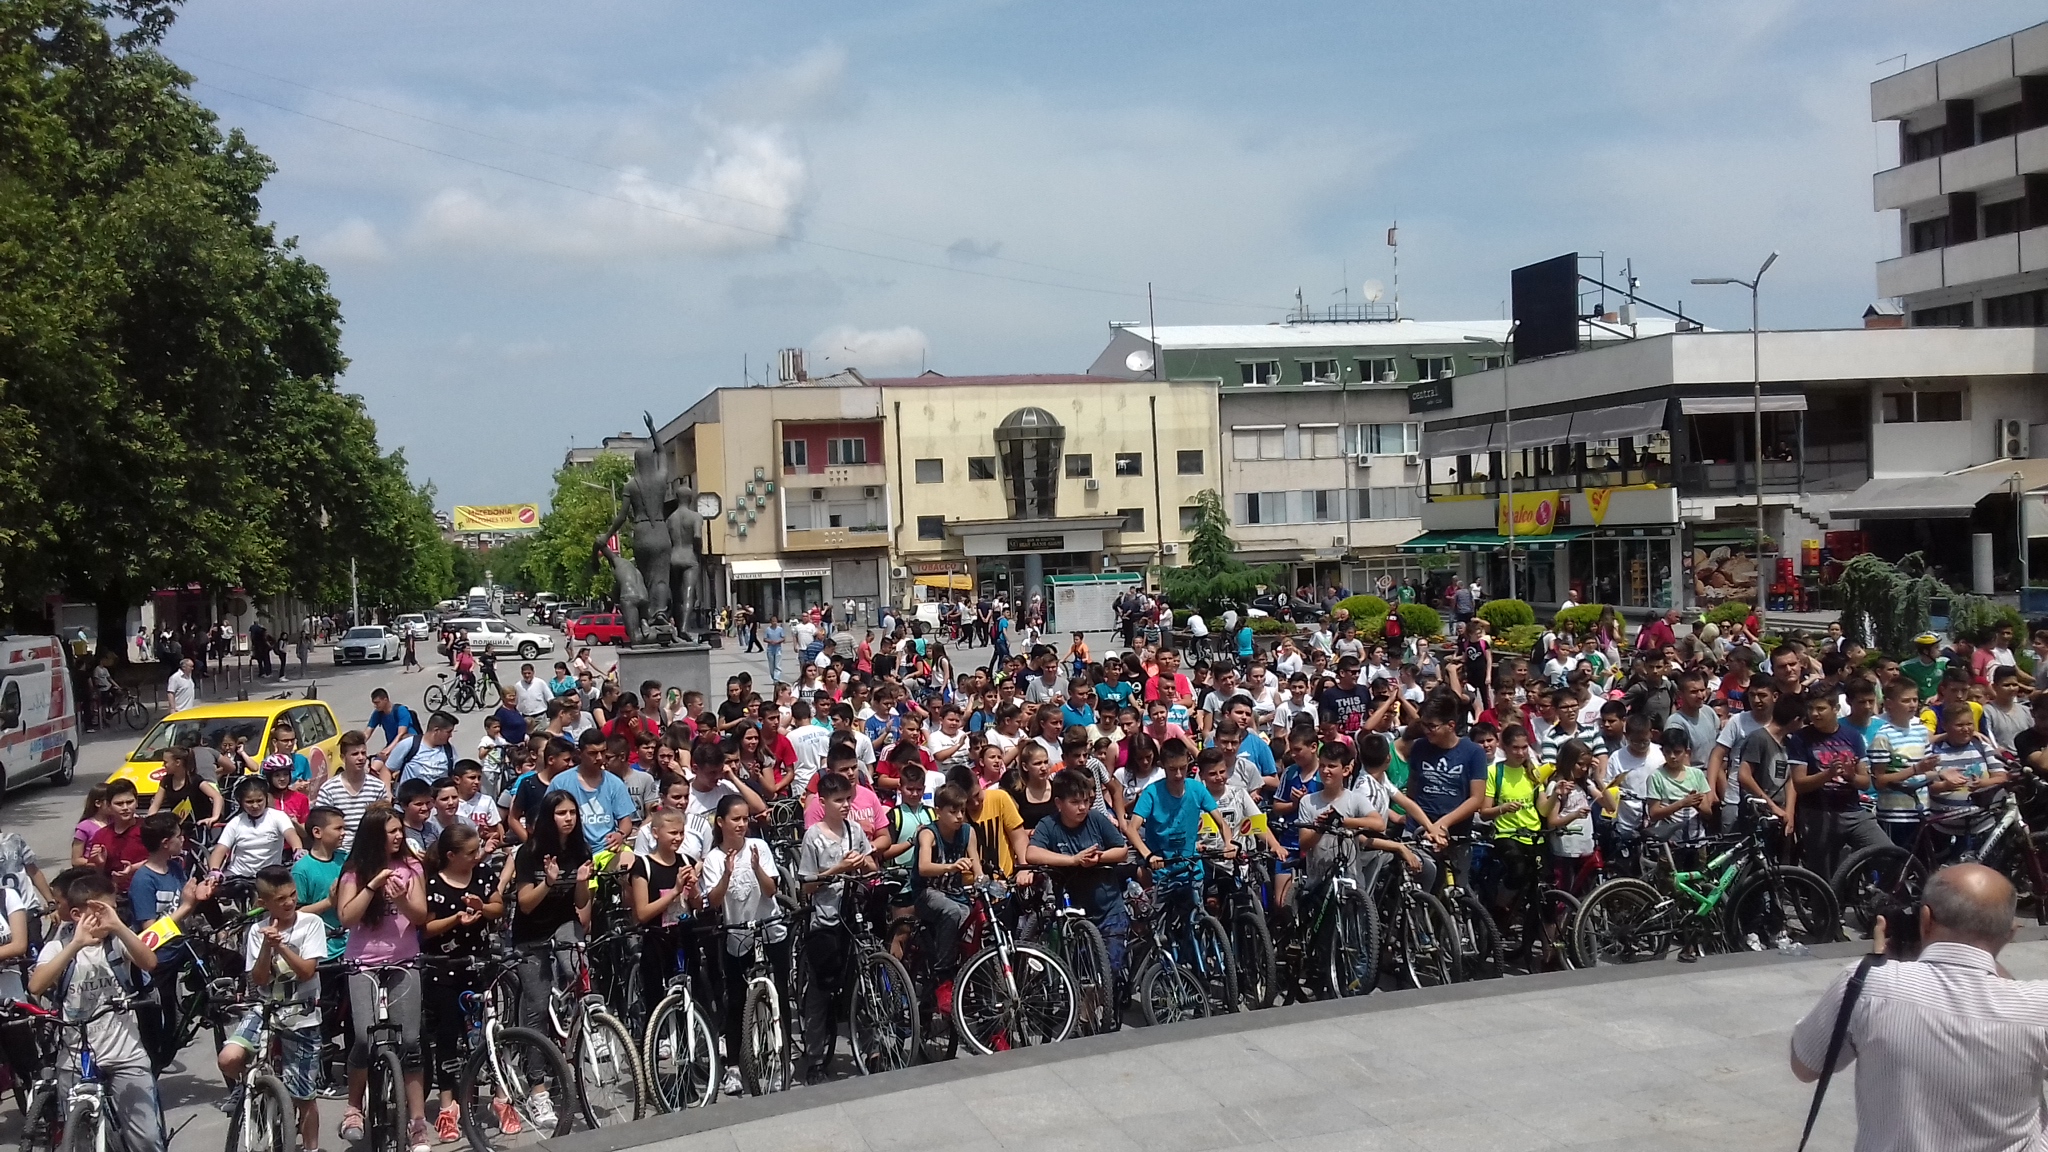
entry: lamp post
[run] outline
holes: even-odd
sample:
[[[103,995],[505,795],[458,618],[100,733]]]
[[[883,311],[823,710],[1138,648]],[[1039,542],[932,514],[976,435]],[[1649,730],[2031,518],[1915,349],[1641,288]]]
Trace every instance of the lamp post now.
[[[1508,545],[1507,550],[1507,570],[1509,599],[1516,599],[1518,588],[1515,561],[1516,519],[1513,503],[1512,418],[1511,396],[1509,390],[1508,365],[1510,358],[1509,346],[1519,322],[1515,320],[1501,340],[1477,336],[1465,336],[1465,341],[1496,346],[1502,351],[1502,378],[1504,421],[1503,444],[1503,464]]]
[[[1759,288],[1762,277],[1780,255],[1775,249],[1767,256],[1752,279],[1728,277],[1695,278],[1690,282],[1696,285],[1739,285],[1749,290],[1752,298],[1752,357],[1753,379],[1756,539],[1757,582],[1754,609],[1758,624],[1757,634],[1760,638],[1766,629],[1770,571],[1764,560],[1765,518],[1763,487],[1764,452],[1762,441],[1762,424],[1759,313]]]

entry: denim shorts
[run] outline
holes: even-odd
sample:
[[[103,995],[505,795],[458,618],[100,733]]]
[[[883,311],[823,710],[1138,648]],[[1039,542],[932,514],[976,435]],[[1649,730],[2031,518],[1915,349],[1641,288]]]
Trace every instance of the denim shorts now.
[[[320,1024],[317,1020],[302,1028],[274,1030],[279,1044],[278,1073],[288,1095],[295,1100],[312,1099],[316,1093],[322,1044]],[[236,1045],[255,1053],[262,1024],[260,1013],[249,1012],[225,1039],[225,1044]]]

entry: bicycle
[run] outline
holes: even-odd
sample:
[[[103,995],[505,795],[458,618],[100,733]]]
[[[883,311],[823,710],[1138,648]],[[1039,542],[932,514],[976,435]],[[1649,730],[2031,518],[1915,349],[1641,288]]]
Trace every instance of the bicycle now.
[[[1009,930],[996,905],[1010,894],[1001,883],[988,879],[968,886],[951,877],[931,883],[966,892],[969,911],[960,931],[960,963],[952,976],[953,998],[945,1042],[948,1055],[963,1041],[972,1054],[983,1055],[1025,1046],[1061,1042],[1072,1035],[1080,1009],[1074,979],[1053,952],[1032,943],[1018,941]],[[906,961],[907,970],[937,978],[919,981],[921,987],[936,987],[944,975],[932,972],[927,960],[935,944],[930,926],[921,923],[911,938],[915,961]],[[924,1031],[924,1048],[929,1054],[936,1039],[931,1028]]]
[[[794,1087],[795,1040],[789,1025],[791,1014],[772,962],[767,955],[767,929],[787,921],[779,915],[757,921],[720,927],[721,934],[747,933],[752,940],[741,1003],[741,1049],[738,1055],[739,1073],[750,1095],[760,1096]]]
[[[109,695],[102,697],[92,717],[96,726],[102,730],[111,730],[117,722],[132,730],[143,730],[153,722],[152,709],[132,690],[117,684]]]
[[[1687,957],[1706,950],[1762,950],[1766,938],[1782,949],[1795,942],[1808,946],[1834,940],[1840,931],[1840,914],[1827,880],[1805,868],[1770,862],[1766,834],[1779,823],[1752,798],[1753,818],[1748,832],[1704,842],[1702,854],[1721,842],[1729,846],[1695,869],[1679,870],[1663,845],[1670,867],[1662,878],[1668,892],[1644,880],[1627,877],[1608,879],[1587,896],[1573,925],[1572,940],[1579,966],[1631,963],[1665,956],[1674,941],[1680,942]]]
[[[700,1004],[692,989],[687,947],[676,948],[676,970],[664,985],[664,994],[649,1015],[640,1051],[654,1105],[662,1112],[707,1106],[718,1099],[720,1084],[720,1061],[717,1038],[710,1013]]]
[[[37,1024],[40,1072],[25,1093],[22,1152],[108,1152],[108,1133],[104,1115],[111,1089],[90,1047],[88,1028],[94,1022],[140,1003],[136,997],[115,997],[81,1020],[70,1020],[55,1012],[23,1000],[12,1001],[7,1008]],[[66,1030],[77,1031],[77,1080],[60,1098],[59,1067],[62,1045],[57,1038]]]
[[[2038,787],[2029,777],[2016,775],[2007,784],[1973,794],[1971,807],[1931,814],[1922,820],[1910,849],[1887,843],[1859,850],[1843,860],[1829,881],[1846,925],[1868,937],[1878,914],[1897,914],[1915,902],[1938,861],[1978,860],[2006,875],[2015,886],[2019,906],[2032,905],[2036,921],[2048,925],[2048,902],[2039,897],[2048,887],[2042,858],[2048,853],[2048,832],[2036,832],[2025,817],[2022,792],[2031,800]],[[2015,764],[2008,762],[2008,771],[2017,771]]]
[[[586,1123],[593,1129],[640,1119],[646,1110],[645,1077],[640,1064],[638,1046],[626,1026],[613,1014],[602,997],[592,992],[592,975],[585,941],[550,941],[550,953],[571,952],[575,957],[575,970],[567,986],[553,987],[546,1008],[553,1034],[568,1061],[579,1105]],[[616,933],[589,942],[602,946]]]
[[[436,672],[436,683],[428,685],[423,693],[422,701],[423,707],[427,712],[446,711],[452,706],[455,713],[466,714],[484,706],[482,690],[474,676],[456,678],[452,686],[448,685],[450,674],[445,672]]]
[[[1462,980],[1462,959],[1457,924],[1441,899],[1424,888],[1402,859],[1390,862],[1384,857],[1368,865],[1367,888],[1378,894],[1373,902],[1385,940],[1381,953],[1381,968],[1413,988],[1445,986]]]
[[[296,1010],[299,1006],[292,1002],[264,999],[251,1006],[259,1016],[260,1026],[251,1049],[251,1060],[240,1086],[240,1099],[230,1117],[225,1147],[226,1152],[292,1152],[297,1146],[297,1111],[279,1076],[274,1051],[282,1042],[276,1029],[276,1017],[285,1010]]]
[[[466,1055],[457,1093],[461,1127],[474,1152],[488,1152],[508,1146],[511,1137],[526,1136],[539,1140],[568,1135],[574,1120],[569,1104],[573,1082],[561,1050],[547,1037],[535,1030],[501,1023],[498,1010],[500,997],[464,990],[456,1005],[463,1014],[462,1046]],[[481,985],[488,990],[503,982],[517,983],[516,958],[494,957],[488,960],[461,958],[433,958],[431,964],[452,971],[466,970],[484,975]],[[551,1106],[552,1118],[533,1107],[537,1089],[544,1089]],[[485,1115],[492,1115],[497,1137],[494,1143],[485,1126]]]
[[[389,975],[420,968],[420,957],[397,963],[377,964],[345,963],[342,968],[348,976],[363,975],[371,977],[375,985],[373,1019],[366,1029],[369,1051],[366,1088],[364,1097],[365,1147],[371,1152],[404,1152],[408,1147],[405,1084],[399,1044],[401,1027],[389,1018],[389,988],[386,982]]]
[[[1106,938],[1099,926],[1089,919],[1085,911],[1073,904],[1067,887],[1054,880],[1055,869],[1040,867],[1038,880],[1029,892],[1020,892],[1020,898],[1029,896],[1034,930],[1023,935],[1030,942],[1043,944],[1063,961],[1075,982],[1078,1001],[1076,1030],[1083,1035],[1111,1032],[1119,1028],[1116,972],[1111,967]]]
[[[1313,881],[1304,857],[1298,882],[1304,897],[1315,891],[1313,905],[1298,905],[1287,949],[1290,976],[1297,1000],[1346,998],[1370,994],[1378,984],[1381,963],[1382,935],[1378,913],[1358,875],[1357,841],[1367,833],[1325,825],[1315,829],[1321,836],[1335,836],[1342,847]]]
[[[1133,982],[1142,1020],[1151,1025],[1209,1016],[1213,1012],[1235,1012],[1239,1007],[1233,953],[1221,923],[1201,908],[1200,891],[1189,891],[1196,882],[1184,876],[1173,884],[1155,876],[1154,886],[1126,898],[1133,931],[1127,966],[1138,973]],[[1153,857],[1162,866],[1198,862],[1201,856]]]
[[[1500,930],[1485,902],[1470,888],[1460,882],[1446,852],[1438,856],[1441,867],[1439,886],[1442,902],[1451,915],[1460,957],[1460,969],[1465,979],[1495,979],[1505,974]],[[1479,841],[1471,833],[1449,836],[1447,845],[1479,846]]]
[[[1229,929],[1241,1006],[1248,1010],[1270,1007],[1277,999],[1281,988],[1274,935],[1265,907],[1270,887],[1272,856],[1256,845],[1241,845],[1236,855],[1217,864],[1205,903],[1206,909]]]
[[[917,989],[905,965],[886,948],[889,883],[878,877],[847,877],[840,880],[842,921],[849,936],[849,961],[853,977],[845,983],[843,1013],[848,1021],[849,1041],[856,1073],[866,1075],[909,1067],[917,1062],[921,1051]],[[821,1067],[826,1062],[820,1058],[813,1063]]]

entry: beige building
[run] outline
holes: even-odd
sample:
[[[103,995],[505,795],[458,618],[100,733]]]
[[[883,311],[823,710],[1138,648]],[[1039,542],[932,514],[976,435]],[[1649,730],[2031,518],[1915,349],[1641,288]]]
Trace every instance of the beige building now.
[[[900,605],[953,588],[997,591],[1014,598],[1043,593],[1047,576],[1144,571],[1156,563],[1175,564],[1192,529],[1195,497],[1218,485],[1219,447],[1215,381],[1139,381],[1084,375],[869,378],[852,371],[768,387],[716,389],[659,431],[658,441],[710,511],[703,543],[719,598],[783,616],[814,603],[853,604],[858,618],[871,621],[883,599]]]

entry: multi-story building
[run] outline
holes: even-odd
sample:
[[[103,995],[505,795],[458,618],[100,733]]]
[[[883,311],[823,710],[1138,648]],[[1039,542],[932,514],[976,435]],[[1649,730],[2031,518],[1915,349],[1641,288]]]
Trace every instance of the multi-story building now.
[[[1871,85],[1871,117],[1898,124],[1899,164],[1875,175],[1874,201],[1877,211],[1897,211],[1901,255],[1878,264],[1879,295],[1901,298],[1910,326],[2030,326],[2048,324],[2048,22],[1886,77]]]
[[[1095,375],[923,376],[871,379],[851,371],[767,387],[716,389],[659,431],[657,439],[678,474],[719,499],[719,515],[708,522],[702,543],[724,596],[765,613],[787,613],[810,604],[851,602],[864,620],[884,597],[899,604],[941,590],[988,590],[1020,599],[1043,594],[1048,577],[1144,571],[1155,564],[1175,564],[1192,530],[1195,497],[1216,485],[1216,389],[1211,381],[1138,382]]]
[[[564,467],[572,467],[582,464],[592,463],[602,456],[618,456],[630,458],[635,451],[650,444],[650,437],[624,432],[604,437],[598,446],[592,447],[573,446],[566,450],[563,463]]]

